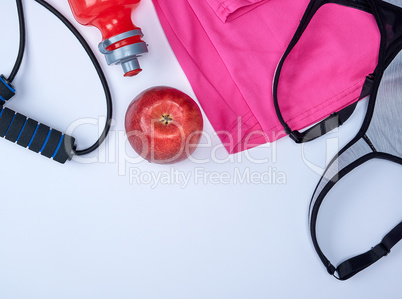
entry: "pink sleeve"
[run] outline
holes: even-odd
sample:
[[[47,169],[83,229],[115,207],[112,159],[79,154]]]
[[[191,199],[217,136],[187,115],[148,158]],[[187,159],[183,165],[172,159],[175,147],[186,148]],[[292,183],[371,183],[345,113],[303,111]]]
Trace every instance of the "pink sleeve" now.
[[[230,21],[244,14],[258,6],[270,0],[206,0],[211,7],[215,12],[218,17],[224,22]]]

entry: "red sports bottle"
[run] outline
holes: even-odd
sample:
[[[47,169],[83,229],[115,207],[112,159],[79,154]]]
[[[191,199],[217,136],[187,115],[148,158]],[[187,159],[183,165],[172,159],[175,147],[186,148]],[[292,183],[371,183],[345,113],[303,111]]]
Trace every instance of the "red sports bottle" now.
[[[83,25],[91,25],[96,27],[101,31],[103,40],[99,45],[99,50],[105,55],[108,65],[115,64],[121,64],[125,75],[124,76],[130,77],[138,74],[141,70],[138,60],[139,55],[148,51],[146,43],[141,39],[143,35],[141,29],[133,24],[131,17],[133,11],[138,7],[140,0],[68,0],[76,20]]]

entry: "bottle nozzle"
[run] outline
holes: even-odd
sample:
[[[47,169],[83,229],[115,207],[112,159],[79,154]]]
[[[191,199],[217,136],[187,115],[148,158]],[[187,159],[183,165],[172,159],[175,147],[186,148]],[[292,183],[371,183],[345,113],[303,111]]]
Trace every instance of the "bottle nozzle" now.
[[[136,75],[142,70],[139,65],[138,58],[140,54],[148,52],[148,49],[146,43],[142,41],[128,44],[111,50],[107,49],[111,46],[124,40],[137,36],[143,37],[141,29],[136,29],[131,31],[125,32],[105,40],[100,43],[98,47],[101,53],[105,54],[106,60],[108,65],[117,64],[121,64],[126,77],[131,77]]]
[[[124,72],[124,76],[127,77],[131,77],[136,75],[142,71],[138,61],[138,57],[133,57],[129,60],[121,63]]]

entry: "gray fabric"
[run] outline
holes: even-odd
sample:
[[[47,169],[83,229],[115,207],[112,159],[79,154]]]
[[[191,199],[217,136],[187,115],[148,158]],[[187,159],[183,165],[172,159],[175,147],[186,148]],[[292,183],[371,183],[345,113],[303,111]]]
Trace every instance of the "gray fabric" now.
[[[367,154],[372,152],[372,151],[368,144],[362,139],[360,139],[339,156],[328,166],[317,187],[312,199],[310,207],[309,215],[309,219],[311,219],[312,208],[314,205],[319,195],[325,186],[331,181],[338,181],[338,173],[344,168],[349,165],[354,161]]]
[[[402,0],[387,0],[383,2],[385,2],[390,3],[394,5],[402,7]]]
[[[402,52],[400,52],[386,70],[380,84],[376,101],[374,113],[369,127],[366,134],[376,149],[378,151],[391,154],[397,156],[402,157]]]

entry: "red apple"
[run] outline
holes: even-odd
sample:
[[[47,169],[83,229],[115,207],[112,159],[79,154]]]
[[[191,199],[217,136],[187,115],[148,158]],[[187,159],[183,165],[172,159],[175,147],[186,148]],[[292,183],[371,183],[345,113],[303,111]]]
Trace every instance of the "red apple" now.
[[[181,161],[187,158],[193,153],[199,143],[203,128],[203,119],[200,109],[194,100],[184,93],[174,88],[162,86],[147,89],[138,95],[130,104],[127,110],[125,118],[125,128],[129,142],[135,151],[141,156],[150,162],[162,164],[169,164]]]

